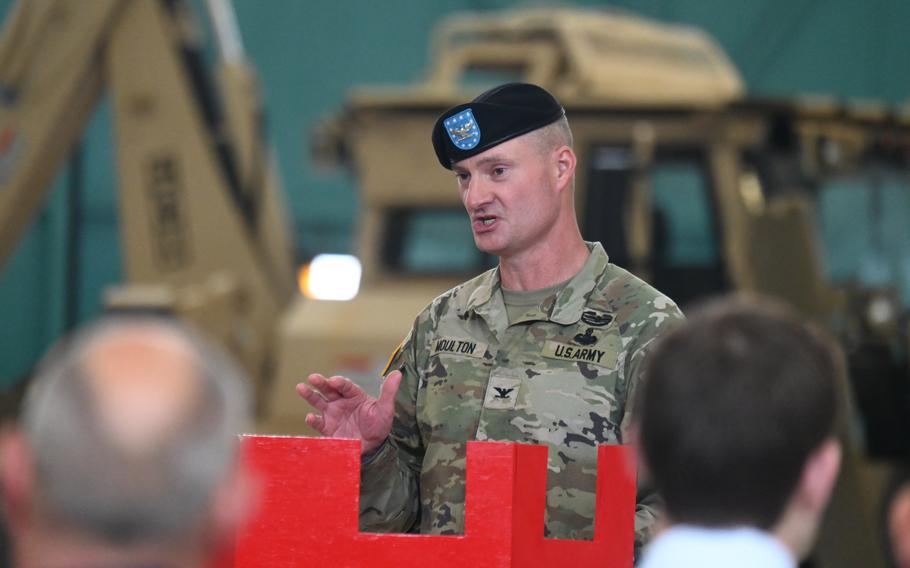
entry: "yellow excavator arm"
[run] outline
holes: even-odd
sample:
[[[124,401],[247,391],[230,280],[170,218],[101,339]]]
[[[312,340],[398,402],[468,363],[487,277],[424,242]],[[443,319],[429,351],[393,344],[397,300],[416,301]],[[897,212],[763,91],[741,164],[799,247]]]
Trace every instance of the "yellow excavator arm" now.
[[[185,4],[179,0],[30,0],[17,3],[7,17],[0,42],[0,268],[45,199],[50,182],[85,126],[103,91],[110,92],[113,109],[118,169],[118,198],[126,284],[107,295],[110,307],[166,311],[183,318],[218,339],[239,358],[258,381],[260,399],[274,359],[269,351],[279,316],[292,295],[294,283],[288,234],[276,169],[261,138],[259,99],[254,75],[245,61],[228,0],[210,0],[207,4],[219,44],[218,78],[210,80],[195,40],[196,29]]]

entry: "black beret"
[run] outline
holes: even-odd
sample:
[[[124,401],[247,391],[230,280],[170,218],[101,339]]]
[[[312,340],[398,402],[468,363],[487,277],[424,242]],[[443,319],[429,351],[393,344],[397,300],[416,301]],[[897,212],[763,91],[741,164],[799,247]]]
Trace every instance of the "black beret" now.
[[[551,94],[539,86],[523,83],[508,83],[486,91],[469,103],[454,106],[439,116],[433,128],[432,137],[433,146],[439,161],[444,168],[451,169],[453,164],[480,153],[509,140],[555,122],[564,116],[564,109]]]

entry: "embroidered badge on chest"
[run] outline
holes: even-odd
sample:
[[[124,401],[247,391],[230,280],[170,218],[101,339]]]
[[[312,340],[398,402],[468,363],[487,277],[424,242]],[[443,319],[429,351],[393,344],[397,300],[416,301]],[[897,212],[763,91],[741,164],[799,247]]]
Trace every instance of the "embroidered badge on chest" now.
[[[583,312],[581,317],[581,321],[589,325],[597,327],[604,327],[610,324],[614,318],[612,314],[595,310],[588,309]]]
[[[588,328],[585,333],[579,333],[574,336],[574,341],[580,345],[589,346],[595,344],[599,339],[594,333],[594,328]]]
[[[486,391],[484,402],[484,407],[488,409],[501,410],[514,409],[517,403],[521,380],[513,377],[495,376],[491,376]]]

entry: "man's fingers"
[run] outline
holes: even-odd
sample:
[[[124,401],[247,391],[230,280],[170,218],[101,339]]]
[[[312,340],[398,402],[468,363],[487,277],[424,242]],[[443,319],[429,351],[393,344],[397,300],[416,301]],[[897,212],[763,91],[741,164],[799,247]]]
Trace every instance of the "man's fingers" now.
[[[351,398],[363,393],[362,389],[346,377],[336,375],[328,379],[327,383],[330,388],[323,392],[329,401],[335,400],[339,398]]]
[[[311,385],[318,389],[322,387],[326,381],[326,377],[321,374],[317,373],[310,373],[307,378]]]
[[[313,373],[307,376],[307,381],[313,390],[321,392],[325,389],[327,385],[327,381],[326,377],[318,373]]]
[[[308,376],[308,381],[312,387],[320,393],[324,400],[331,402],[345,397],[345,394],[339,391],[339,387],[343,387],[346,379],[340,376],[334,376],[327,378],[323,375],[315,373]]]
[[[303,383],[296,384],[296,389],[299,395],[307,401],[310,405],[319,410],[324,412],[328,405],[325,399],[320,394],[320,393],[314,390]]]
[[[378,405],[383,414],[391,416],[394,412],[394,401],[403,376],[401,372],[397,370],[389,373],[381,386],[380,395]]]
[[[323,435],[328,435],[325,431],[325,421],[323,417],[309,412],[306,416],[305,420],[307,424],[318,432]]]

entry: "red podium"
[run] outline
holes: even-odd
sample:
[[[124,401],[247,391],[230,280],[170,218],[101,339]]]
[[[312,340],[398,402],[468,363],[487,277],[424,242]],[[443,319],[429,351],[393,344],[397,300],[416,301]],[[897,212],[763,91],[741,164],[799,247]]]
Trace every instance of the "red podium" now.
[[[241,442],[244,458],[261,477],[263,488],[259,509],[238,535],[233,564],[236,568],[286,568],[308,566],[398,568],[431,566],[435,568],[512,567],[534,568],[555,566],[625,568],[632,566],[635,499],[635,475],[630,448],[620,446],[600,446],[598,456],[598,485],[596,501],[595,538],[591,541],[549,539],[543,537],[547,450],[542,446],[486,442],[468,442],[465,535],[461,536],[441,536],[361,533],[358,529],[359,467],[359,441],[315,438],[248,436]]]

